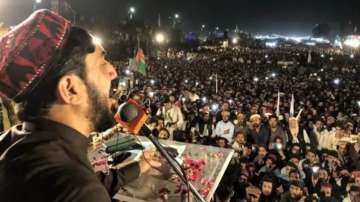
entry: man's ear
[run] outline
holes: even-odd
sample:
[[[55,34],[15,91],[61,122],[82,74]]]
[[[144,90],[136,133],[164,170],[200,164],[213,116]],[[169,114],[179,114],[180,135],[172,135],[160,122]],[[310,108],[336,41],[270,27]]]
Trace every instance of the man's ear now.
[[[86,88],[84,83],[78,76],[74,75],[66,75],[62,77],[61,77],[58,83],[57,88],[57,94],[59,98],[62,102],[67,104],[78,105],[84,102],[84,98],[86,98],[85,93],[86,95]]]

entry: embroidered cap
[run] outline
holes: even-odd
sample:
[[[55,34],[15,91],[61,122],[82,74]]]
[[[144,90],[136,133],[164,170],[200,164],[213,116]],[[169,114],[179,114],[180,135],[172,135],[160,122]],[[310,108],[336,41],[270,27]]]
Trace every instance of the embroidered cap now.
[[[40,82],[54,65],[52,65],[56,57],[58,57],[65,43],[71,27],[71,23],[61,16],[56,13],[46,9],[42,9],[34,12],[34,13],[21,23],[5,34],[0,39],[0,96],[9,98],[17,102],[23,101],[26,97]]]

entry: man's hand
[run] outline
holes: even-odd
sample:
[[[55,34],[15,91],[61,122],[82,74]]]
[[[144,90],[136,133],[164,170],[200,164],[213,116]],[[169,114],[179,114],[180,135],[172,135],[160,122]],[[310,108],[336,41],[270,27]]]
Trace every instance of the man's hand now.
[[[140,174],[144,174],[145,173],[152,168],[158,169],[162,166],[162,162],[163,160],[160,156],[160,155],[157,151],[153,149],[148,149],[150,150],[145,150],[144,149],[143,154],[139,162],[140,170]]]

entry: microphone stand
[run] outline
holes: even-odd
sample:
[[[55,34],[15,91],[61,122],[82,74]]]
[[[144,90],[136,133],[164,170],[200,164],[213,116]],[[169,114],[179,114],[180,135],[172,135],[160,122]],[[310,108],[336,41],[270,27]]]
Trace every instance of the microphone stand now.
[[[198,200],[202,202],[206,202],[205,200],[191,183],[186,179],[181,170],[173,158],[168,153],[160,143],[157,138],[153,135],[152,131],[150,130],[148,126],[144,125],[141,129],[139,133],[145,135],[153,144],[160,153],[167,161],[174,170],[178,176],[179,176],[183,183],[188,184],[188,185],[190,189],[191,193],[193,193]]]

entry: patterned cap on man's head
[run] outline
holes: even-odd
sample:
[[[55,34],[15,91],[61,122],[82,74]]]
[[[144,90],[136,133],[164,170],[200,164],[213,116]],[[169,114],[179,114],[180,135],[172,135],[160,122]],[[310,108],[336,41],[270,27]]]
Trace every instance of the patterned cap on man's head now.
[[[70,22],[56,13],[49,10],[43,9],[35,12],[24,21],[12,29],[12,30],[0,37],[0,96],[8,98],[18,102],[26,99],[26,95],[34,89],[53,66],[54,59],[58,56],[60,51],[63,47],[70,31],[71,26]]]

